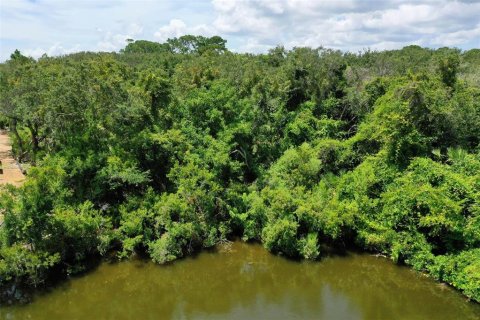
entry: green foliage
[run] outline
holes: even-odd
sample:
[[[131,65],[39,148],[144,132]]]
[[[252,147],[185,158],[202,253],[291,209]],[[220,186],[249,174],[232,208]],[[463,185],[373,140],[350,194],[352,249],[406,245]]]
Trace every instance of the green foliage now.
[[[7,187],[0,190],[0,284],[17,283],[41,284],[53,270],[67,274],[81,271],[91,256],[106,256],[112,249],[123,259],[135,252],[149,255],[156,263],[166,263],[233,238],[261,241],[268,250],[291,258],[321,259],[320,247],[356,247],[383,254],[449,283],[478,301],[480,226],[480,75],[478,48],[464,52],[447,48],[435,50],[412,46],[393,51],[348,53],[321,48],[275,48],[262,55],[229,53],[224,38],[186,35],[159,43],[132,39],[120,53],[80,53],[55,58],[43,57],[36,62],[16,51],[7,62],[0,64],[0,127],[8,127],[17,159],[30,164],[27,181],[19,188]]]
[[[194,249],[198,244],[197,243],[199,236],[197,227],[192,223],[179,223],[173,222],[169,227],[167,232],[165,233],[158,239],[149,243],[149,252],[152,260],[158,263],[165,263],[184,256],[184,253],[192,253]]]
[[[317,234],[313,233],[309,233],[306,238],[302,238],[299,242],[300,249],[300,253],[304,259],[314,260],[315,259],[319,256],[320,252],[318,247],[318,243]]]
[[[99,212],[93,208],[92,203],[87,202],[78,206],[78,208],[64,208],[66,209],[57,208],[52,212],[53,218],[51,232],[44,241],[45,250],[53,252],[59,253],[62,260],[75,263],[83,262],[89,256],[101,251],[101,249],[109,246],[110,239],[108,234],[111,227],[108,220],[102,218]],[[73,272],[81,270],[77,268]]]
[[[439,72],[441,76],[443,83],[448,86],[452,87],[455,85],[458,69],[460,64],[460,60],[458,54],[452,53],[448,53],[445,57],[441,57],[438,64]]]
[[[429,267],[432,275],[439,280],[446,282],[459,289],[466,295],[479,302],[480,298],[480,248],[464,251],[459,254],[455,255],[437,256],[433,265]]]
[[[156,53],[169,51],[170,47],[166,44],[163,44],[155,42],[153,42],[145,40],[138,40],[128,43],[127,45],[123,50],[124,54],[146,53]]]
[[[263,229],[262,234],[262,240],[266,248],[272,252],[283,253],[289,256],[298,256],[298,242],[296,237],[298,225],[296,222],[285,219],[277,220],[273,223],[268,225]]]
[[[20,283],[23,281],[31,285],[36,286],[43,282],[49,269],[57,264],[60,260],[60,256],[57,254],[51,255],[45,252],[32,252],[26,247],[18,245],[17,245],[0,248],[0,285],[4,285],[13,280]]]

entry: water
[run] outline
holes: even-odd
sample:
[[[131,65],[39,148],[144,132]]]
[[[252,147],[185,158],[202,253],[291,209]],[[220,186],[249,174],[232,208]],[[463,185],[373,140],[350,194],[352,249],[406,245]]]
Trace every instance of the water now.
[[[480,305],[469,302],[457,292],[405,267],[396,266],[386,259],[364,254],[349,254],[344,257],[330,257],[317,262],[296,262],[272,255],[260,246],[235,242],[229,247],[223,247],[214,252],[204,252],[195,257],[187,258],[166,266],[159,266],[144,260],[134,260],[116,263],[103,263],[98,268],[84,276],[72,279],[47,293],[38,294],[32,303],[26,305],[0,308],[0,319],[225,319],[433,319],[480,319]]]

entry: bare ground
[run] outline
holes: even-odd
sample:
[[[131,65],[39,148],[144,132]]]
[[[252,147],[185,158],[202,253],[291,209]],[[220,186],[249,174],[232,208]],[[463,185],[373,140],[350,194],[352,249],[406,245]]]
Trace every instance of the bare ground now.
[[[15,186],[21,185],[25,178],[25,177],[18,164],[12,155],[11,143],[7,132],[0,130],[0,162],[3,174],[0,169],[0,186],[2,185],[11,184]],[[0,210],[0,227],[3,223],[3,215]]]
[[[13,157],[11,153],[11,146],[10,139],[6,131],[0,131],[0,159],[2,166],[3,170],[3,174],[0,174],[0,185],[7,184],[12,184],[18,186],[24,181],[25,177],[16,161]]]

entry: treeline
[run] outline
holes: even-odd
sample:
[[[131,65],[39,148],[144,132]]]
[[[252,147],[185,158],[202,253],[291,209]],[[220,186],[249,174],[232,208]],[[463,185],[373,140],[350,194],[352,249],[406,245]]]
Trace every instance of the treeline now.
[[[131,40],[121,53],[80,53],[54,58],[45,56],[36,61],[16,51],[0,68],[0,125],[9,128],[18,160],[31,164],[26,182],[20,188],[6,187],[0,194],[0,209],[5,221],[0,230],[0,285],[40,285],[52,272],[70,274],[82,271],[90,257],[111,254],[126,257],[135,252],[149,255],[154,262],[165,263],[235,237],[259,241],[272,252],[295,258],[318,259],[327,248],[345,249],[352,246],[383,254],[452,285],[474,300],[480,301],[480,50],[461,51],[450,47],[434,50],[413,46],[394,51],[348,53],[322,48],[271,49],[267,54],[239,54],[228,51],[223,38],[185,36],[162,43]]]

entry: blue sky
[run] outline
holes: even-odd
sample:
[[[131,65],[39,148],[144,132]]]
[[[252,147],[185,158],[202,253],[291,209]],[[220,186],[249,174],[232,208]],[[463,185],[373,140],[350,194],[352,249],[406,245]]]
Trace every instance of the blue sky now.
[[[181,1],[149,0],[0,0],[0,61],[4,61],[17,48],[25,54],[36,58],[45,53],[51,56],[84,50],[101,51],[116,51],[124,47],[126,38],[164,41],[168,38],[188,34],[207,35],[219,35],[228,40],[227,47],[236,52],[264,52],[270,48],[280,44],[290,48],[296,46],[327,47],[352,51],[356,51],[368,48],[377,50],[397,48],[412,44],[430,47],[455,46],[463,49],[480,48],[480,1],[417,0],[413,1],[396,0],[384,1],[346,0],[342,1],[296,0],[189,0]]]

